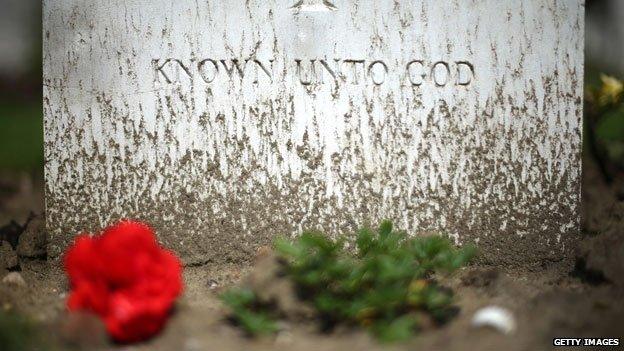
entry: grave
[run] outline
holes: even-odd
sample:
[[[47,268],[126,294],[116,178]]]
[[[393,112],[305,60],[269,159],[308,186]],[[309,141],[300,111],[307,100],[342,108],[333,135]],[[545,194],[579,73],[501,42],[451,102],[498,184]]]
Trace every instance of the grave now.
[[[525,264],[565,258],[579,229],[584,9],[583,0],[458,0],[454,1],[260,0],[203,1],[125,0],[90,2],[44,0],[44,82],[46,211],[51,257],[58,257],[78,232],[93,232],[122,217],[144,220],[155,228],[162,243],[179,253],[187,264],[245,260],[276,235],[294,235],[304,229],[320,229],[334,236],[387,217],[409,232],[442,231],[460,243],[476,242],[487,262]]]

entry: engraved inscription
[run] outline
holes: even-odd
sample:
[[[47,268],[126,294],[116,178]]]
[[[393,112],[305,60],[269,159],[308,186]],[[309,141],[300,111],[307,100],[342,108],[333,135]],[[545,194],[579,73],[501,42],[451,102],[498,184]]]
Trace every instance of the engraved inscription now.
[[[407,64],[407,75],[410,82],[413,86],[422,86],[428,79],[435,84],[436,87],[443,87],[451,83],[458,86],[467,86],[471,84],[475,75],[475,70],[473,65],[467,61],[456,61],[452,63],[441,61],[435,62],[428,68],[424,60],[413,60]]]
[[[273,59],[224,59],[210,58],[185,60],[169,58],[165,59],[152,59],[155,84],[175,84],[187,81],[193,82],[198,81],[209,84],[221,81],[229,81],[251,79],[253,83],[275,83],[275,72],[285,72],[292,70],[294,79],[303,86],[312,86],[330,84],[335,86],[348,85],[369,85],[382,86],[394,75],[404,86],[420,87],[427,84],[439,88],[450,86],[463,87],[470,86],[475,78],[475,66],[467,60],[444,61],[446,60],[431,61],[419,59],[411,60],[405,65],[394,66],[383,60],[371,60],[356,58],[311,58],[296,58],[289,62],[280,62]]]

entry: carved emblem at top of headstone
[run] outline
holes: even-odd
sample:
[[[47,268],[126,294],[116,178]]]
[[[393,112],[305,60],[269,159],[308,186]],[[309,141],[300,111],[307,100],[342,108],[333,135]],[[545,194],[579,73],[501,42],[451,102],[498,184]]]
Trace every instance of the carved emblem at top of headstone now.
[[[300,0],[290,8],[297,12],[324,12],[336,10],[337,8],[333,3],[328,0]]]

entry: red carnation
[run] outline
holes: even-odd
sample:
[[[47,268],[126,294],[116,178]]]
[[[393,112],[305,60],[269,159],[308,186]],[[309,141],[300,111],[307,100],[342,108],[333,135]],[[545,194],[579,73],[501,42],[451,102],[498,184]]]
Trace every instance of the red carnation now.
[[[132,342],[144,340],[157,333],[164,325],[175,300],[182,293],[181,263],[173,253],[160,247],[151,228],[141,222],[123,221],[104,230],[103,234],[96,236],[82,235],[76,238],[74,245],[67,252],[65,258],[65,268],[71,287],[71,293],[66,304],[70,311],[83,310],[93,312],[101,317],[113,339],[119,342]]]

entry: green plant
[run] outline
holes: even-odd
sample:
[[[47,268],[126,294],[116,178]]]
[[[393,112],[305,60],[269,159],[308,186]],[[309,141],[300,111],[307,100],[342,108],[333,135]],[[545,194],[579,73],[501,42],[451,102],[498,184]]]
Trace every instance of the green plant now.
[[[230,289],[220,296],[222,300],[231,310],[232,314],[232,319],[244,330],[251,335],[261,335],[272,334],[278,330],[276,323],[265,307],[258,302],[253,291],[245,288]]]
[[[332,240],[320,233],[306,231],[294,242],[283,239],[276,240],[275,248],[282,262],[285,276],[293,281],[298,288],[300,299],[312,305],[327,329],[339,324],[344,324],[360,326],[369,330],[382,341],[396,341],[408,338],[423,325],[434,323],[443,323],[454,314],[452,291],[437,284],[433,276],[436,272],[450,273],[467,263],[474,255],[474,248],[469,246],[457,250],[447,239],[437,236],[424,236],[410,237],[404,232],[394,230],[391,221],[384,221],[376,232],[365,228],[358,231],[355,250],[349,250],[344,239]],[[248,299],[243,303],[234,304],[231,297],[223,297],[233,310],[235,319],[249,331],[244,325],[248,323],[239,318],[246,313],[259,313],[257,302],[252,297],[254,292],[246,292]],[[259,306],[266,312],[271,306]],[[248,309],[253,305],[255,309]]]

